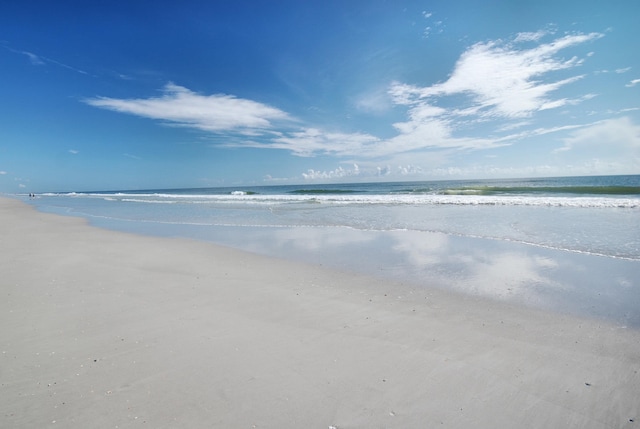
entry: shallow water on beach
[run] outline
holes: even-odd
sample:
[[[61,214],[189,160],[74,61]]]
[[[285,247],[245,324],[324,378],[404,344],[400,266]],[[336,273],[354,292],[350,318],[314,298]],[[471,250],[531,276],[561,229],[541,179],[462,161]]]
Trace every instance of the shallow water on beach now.
[[[607,320],[621,326],[640,328],[640,261],[577,253],[500,240],[460,236],[433,232],[397,231],[367,231],[341,227],[320,228],[310,227],[214,227],[193,225],[169,235],[208,241],[256,253],[325,266],[337,270],[360,273],[402,282],[414,288],[434,287],[480,297],[493,299],[561,313]],[[149,235],[164,235],[168,232],[158,224],[148,223],[143,226],[124,222],[120,224],[97,222],[99,226]]]
[[[199,239],[263,254],[330,266],[337,269],[361,272],[409,283],[418,287],[436,287],[555,311],[607,319],[620,325],[640,327],[640,175],[600,178],[533,179],[529,181],[435,182],[392,184],[352,184],[294,187],[196,189],[192,190],[43,194],[29,201],[43,211],[85,217],[96,226],[145,234]]]

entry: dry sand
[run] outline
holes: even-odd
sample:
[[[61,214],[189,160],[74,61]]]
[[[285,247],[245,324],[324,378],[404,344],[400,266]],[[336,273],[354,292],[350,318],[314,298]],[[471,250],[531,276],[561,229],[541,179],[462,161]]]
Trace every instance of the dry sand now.
[[[270,258],[189,240],[137,236],[92,228],[81,219],[44,214],[14,199],[0,199],[1,278],[0,323],[1,428],[122,428],[135,427],[174,428],[543,428],[640,428],[640,332],[598,322],[530,310],[427,289],[418,290],[380,280]]]

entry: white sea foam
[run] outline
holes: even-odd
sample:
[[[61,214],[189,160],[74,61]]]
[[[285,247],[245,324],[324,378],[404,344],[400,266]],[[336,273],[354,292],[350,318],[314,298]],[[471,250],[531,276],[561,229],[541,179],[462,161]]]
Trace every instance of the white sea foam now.
[[[225,204],[229,203],[238,204],[262,204],[267,205],[293,203],[313,203],[343,205],[347,204],[358,205],[378,204],[389,205],[454,205],[477,206],[487,205],[500,206],[534,206],[590,208],[640,208],[640,198],[582,197],[526,196],[451,195],[407,194],[373,195],[289,195],[285,194],[269,195],[251,195],[238,191],[238,193],[223,195],[142,194],[111,194],[110,200],[128,202],[156,204],[192,203]],[[81,196],[106,198],[104,194],[67,194],[63,196]]]

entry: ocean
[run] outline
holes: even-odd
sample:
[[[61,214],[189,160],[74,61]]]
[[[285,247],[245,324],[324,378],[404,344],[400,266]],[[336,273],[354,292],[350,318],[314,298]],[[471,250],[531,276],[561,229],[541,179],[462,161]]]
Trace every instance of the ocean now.
[[[387,278],[421,288],[442,288],[473,297],[496,299],[543,309],[609,320],[621,326],[640,327],[640,175],[624,176],[570,177],[500,180],[319,184],[243,187],[47,193],[21,197],[42,211],[83,217],[96,226],[135,233],[204,240],[248,251]]]

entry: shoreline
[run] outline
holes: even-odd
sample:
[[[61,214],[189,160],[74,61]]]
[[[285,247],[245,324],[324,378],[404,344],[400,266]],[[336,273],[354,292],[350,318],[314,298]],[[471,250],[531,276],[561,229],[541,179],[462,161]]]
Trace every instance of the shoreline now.
[[[434,289],[415,289],[386,280],[258,255],[193,240],[142,236],[91,227],[83,219],[42,213],[19,201],[0,196],[0,227],[3,239],[0,267],[3,279],[2,320],[3,427],[129,427],[142,422],[154,427],[335,427],[339,429],[365,427],[578,427],[589,428],[636,427],[640,422],[640,332],[599,321],[550,313]]]
[[[73,214],[63,209],[69,202],[60,207],[29,201],[43,212],[84,218],[93,226],[109,230],[158,237],[177,237],[210,243],[262,255],[374,277],[395,283],[410,284],[417,289],[436,289],[579,317],[607,321],[622,327],[640,328],[640,282],[640,260],[585,251],[560,248],[543,244],[490,235],[422,230],[383,230],[355,228],[339,224],[318,226],[298,225],[294,222],[272,226],[267,218],[255,225],[200,222],[165,222],[148,212],[149,220],[138,220],[112,212],[111,203]],[[620,248],[632,252],[634,241],[625,242],[623,237],[614,238],[601,233],[600,238],[592,237],[595,242],[614,240]],[[544,215],[548,221],[559,214],[550,215],[545,211],[536,213],[524,212],[522,216]],[[494,219],[484,208],[475,219]],[[513,214],[503,219],[505,223],[518,222]],[[633,230],[633,225],[623,216],[619,221]],[[188,212],[178,210],[174,216],[189,216]],[[562,231],[567,234],[581,236],[585,232]],[[438,225],[438,216],[431,215],[431,220]],[[621,228],[626,237],[630,234],[628,228]],[[455,211],[449,214],[454,217],[462,215]],[[473,222],[475,218],[467,218],[467,222]]]

